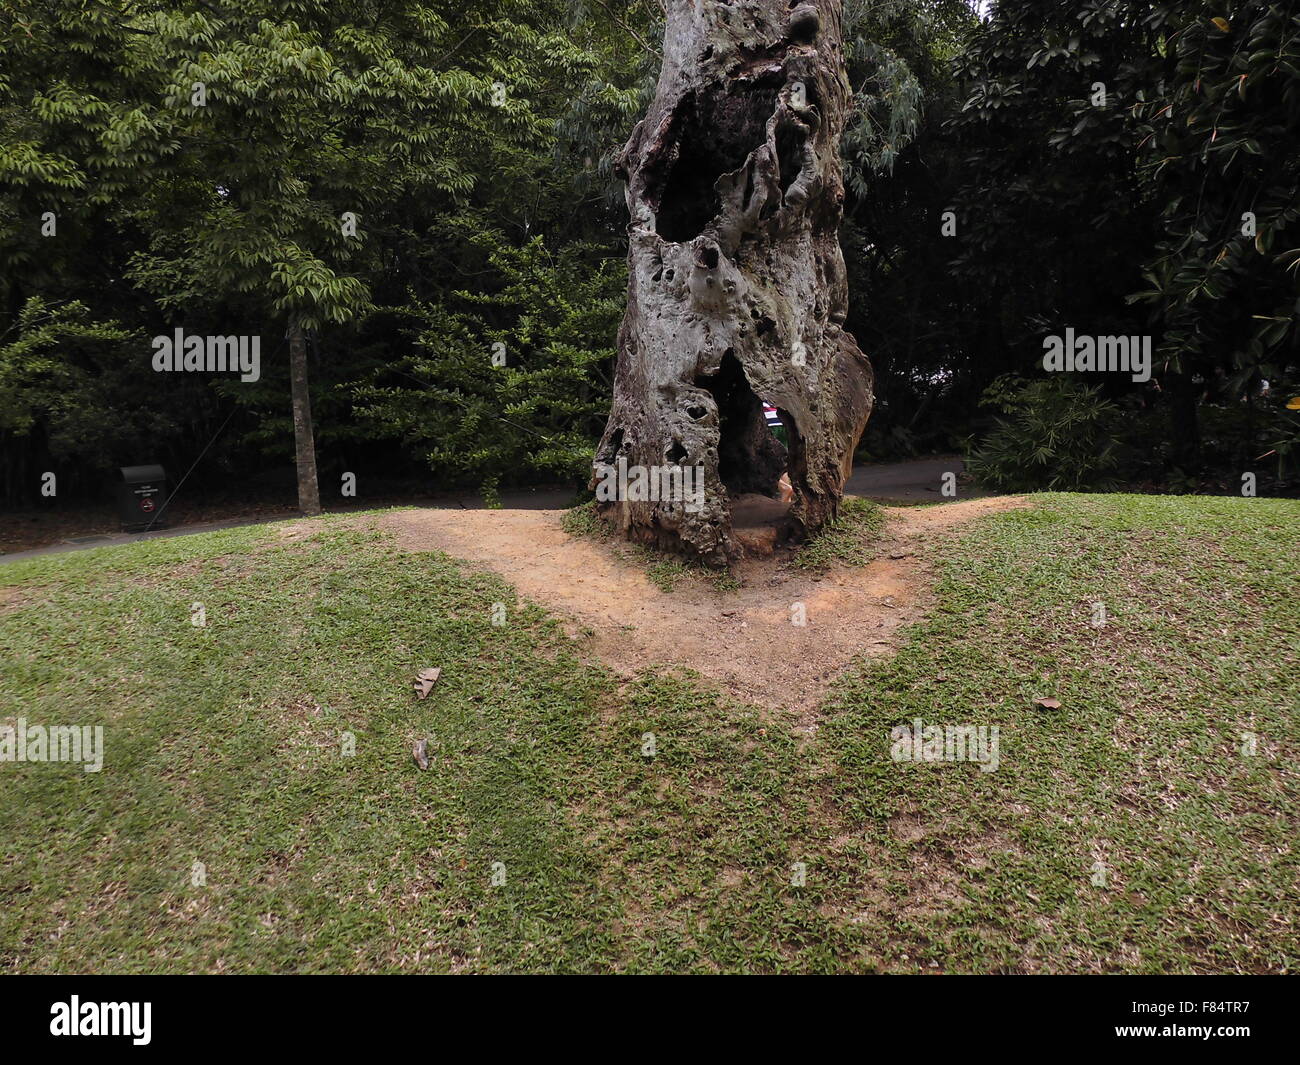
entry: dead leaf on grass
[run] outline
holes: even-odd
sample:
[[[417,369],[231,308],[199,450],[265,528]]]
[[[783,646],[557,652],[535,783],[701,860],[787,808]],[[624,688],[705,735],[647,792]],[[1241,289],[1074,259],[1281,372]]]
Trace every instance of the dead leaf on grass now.
[[[422,700],[426,698],[440,677],[441,669],[436,667],[424,669],[420,671],[413,683],[413,688],[418,697]]]

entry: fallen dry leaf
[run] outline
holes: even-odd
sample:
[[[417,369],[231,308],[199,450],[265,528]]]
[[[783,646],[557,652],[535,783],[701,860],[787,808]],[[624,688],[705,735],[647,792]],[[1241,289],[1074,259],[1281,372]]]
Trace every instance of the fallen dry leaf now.
[[[1033,701],[1034,706],[1041,709],[1052,710],[1059,710],[1062,704],[1058,700],[1048,697],[1036,697]]]
[[[413,683],[413,688],[418,697],[422,700],[426,698],[440,677],[441,669],[436,667],[424,669],[420,671]]]

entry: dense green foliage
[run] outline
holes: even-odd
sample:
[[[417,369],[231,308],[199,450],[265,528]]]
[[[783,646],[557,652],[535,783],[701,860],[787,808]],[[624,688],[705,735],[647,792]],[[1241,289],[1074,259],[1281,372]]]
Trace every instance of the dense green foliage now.
[[[120,6],[69,1],[7,5],[0,34],[0,226],[4,272],[0,291],[6,487],[9,498],[32,496],[39,471],[54,468],[92,476],[117,463],[157,458],[186,467],[233,405],[239,419],[207,457],[207,474],[248,474],[291,449],[283,335],[291,322],[306,329],[314,343],[317,437],[326,467],[416,471],[428,457],[441,481],[575,474],[578,453],[597,429],[601,365],[609,361],[618,260],[608,208],[575,212],[582,161],[556,158],[556,125],[600,78],[610,125],[630,123],[638,65],[604,16],[574,15],[561,0],[479,0],[470,16],[451,2],[284,3],[232,0],[194,7],[163,2]],[[176,327],[191,335],[260,335],[266,367],[257,383],[153,374],[149,339]],[[509,368],[468,414],[434,413],[419,433],[406,425],[411,348],[438,395],[457,397],[465,355],[452,341],[479,327],[471,342],[482,355],[499,332],[513,341]],[[537,349],[528,322],[509,318],[531,300],[542,320],[558,311],[539,291],[563,287],[578,304],[571,321],[548,321]],[[68,433],[62,411],[117,412],[96,432]],[[475,320],[450,307],[459,293],[498,309]],[[513,411],[536,447],[501,439]],[[25,352],[60,364],[52,378]],[[105,431],[128,417],[143,432]],[[78,343],[56,341],[75,321]],[[381,393],[393,400],[388,411],[374,409]]]
[[[408,314],[421,328],[414,353],[375,370],[374,382],[356,385],[357,414],[381,436],[396,436],[440,470],[493,487],[503,474],[577,483],[589,476],[592,440],[603,430],[614,353],[612,343],[622,312],[625,275],[621,262],[595,257],[586,246],[572,242],[552,256],[539,236],[520,248],[506,243],[499,234],[483,233],[471,237],[485,251],[485,263],[503,282],[494,292],[456,291],[435,302],[414,307]],[[384,385],[396,375],[402,383]],[[412,380],[426,387],[412,389]]]
[[[961,166],[953,198],[959,221],[953,277],[970,294],[968,328],[985,339],[979,354],[983,371],[1027,373],[1041,356],[1041,339],[1068,327],[1089,335],[1150,335],[1155,347],[1154,379],[1136,403],[1133,384],[1119,374],[1094,379],[1107,394],[1135,409],[1116,437],[1134,456],[1125,476],[1158,480],[1219,472],[1229,484],[1269,455],[1276,411],[1289,398],[1299,350],[1300,292],[1294,267],[1300,234],[1300,13],[1293,3],[1117,0],[1052,0],[1033,4],[999,2],[960,60],[966,102],[948,125]],[[1159,425],[1157,448],[1138,446]],[[1232,425],[1211,441],[1208,429],[1227,420]]]
[[[606,405],[621,297],[626,218],[611,162],[653,89],[664,11],[659,1],[393,0],[358,2],[12,0],[0,12],[0,488],[6,504],[35,500],[42,471],[58,471],[62,493],[92,492],[112,465],[159,460],[182,471],[201,456],[195,487],[293,468],[284,332],[295,323],[308,331],[322,481],[341,470],[429,480],[433,487],[583,480]],[[1300,386],[1300,14],[1294,3],[1257,0],[997,0],[980,19],[964,0],[845,0],[846,55],[858,109],[842,141],[848,196],[842,237],[852,290],[848,325],[874,363],[880,395],[861,453],[879,459],[1008,440],[981,395],[998,376],[1041,377],[1041,338],[1060,332],[1153,337],[1157,363],[1148,385],[1115,374],[1074,381],[1118,407],[1107,428],[1110,470],[1041,466],[1038,485],[1120,481],[1194,488],[1233,484],[1249,469],[1284,486],[1295,478],[1300,413],[1286,407]],[[261,336],[262,379],[152,372],[150,339],[179,327],[191,334]],[[1068,385],[1028,390],[1044,403],[1031,420],[1044,425]]]

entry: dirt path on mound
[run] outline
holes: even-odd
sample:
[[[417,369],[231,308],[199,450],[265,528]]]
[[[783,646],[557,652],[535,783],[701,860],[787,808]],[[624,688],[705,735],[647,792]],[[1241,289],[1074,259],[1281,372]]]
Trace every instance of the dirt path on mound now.
[[[990,512],[1028,506],[1021,497],[996,497],[923,508],[888,508],[877,559],[863,567],[836,567],[814,576],[772,559],[747,560],[736,572],[742,586],[720,591],[704,579],[686,575],[668,592],[648,579],[641,564],[621,556],[619,545],[572,537],[561,528],[562,510],[424,510],[393,512],[377,519],[381,528],[394,534],[400,547],[412,551],[436,550],[481,564],[511,582],[523,596],[570,621],[565,630],[625,677],[647,666],[672,663],[694,669],[746,702],[796,711],[804,727],[813,728],[812,710],[834,678],[860,653],[876,655],[892,652],[898,631],[921,616],[931,597],[927,550],[930,535]],[[806,612],[806,627],[792,623],[792,609],[801,602]]]

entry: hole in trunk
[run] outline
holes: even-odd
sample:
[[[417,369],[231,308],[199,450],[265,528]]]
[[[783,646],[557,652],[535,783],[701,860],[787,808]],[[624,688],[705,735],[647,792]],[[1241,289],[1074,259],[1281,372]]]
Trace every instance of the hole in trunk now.
[[[604,464],[611,465],[615,463],[624,438],[624,432],[621,427],[615,429],[606,447],[600,454],[599,461]]]
[[[667,175],[646,190],[646,199],[656,214],[656,230],[661,237],[676,244],[696,238],[719,213],[721,205],[715,185],[720,175],[740,169],[751,152],[764,142],[766,121],[775,108],[777,89],[773,87],[755,87],[746,92],[728,93],[720,88],[682,99],[680,120],[674,124],[676,155],[672,157],[673,144],[663,145],[661,158],[672,158]],[[647,160],[651,173],[659,160]]]
[[[767,427],[762,403],[749,384],[739,360],[730,348],[724,355],[717,372],[696,382],[710,393],[718,407],[720,432],[718,448],[719,477],[731,495],[754,493],[776,498],[779,493],[779,480],[786,463],[785,449]]]
[[[778,130],[776,142],[779,170],[779,182],[782,193],[786,193],[797,178],[802,169],[803,161],[803,147],[807,135],[795,125],[787,125]]]
[[[814,42],[820,30],[820,19],[816,9],[809,5],[801,5],[795,1],[789,5],[794,10],[789,19],[789,36],[792,41],[802,44],[810,44]]]
[[[783,434],[786,447],[786,471],[791,485],[804,482],[807,466],[806,449],[796,422],[792,415],[785,409],[777,407],[777,417],[784,430]]]

